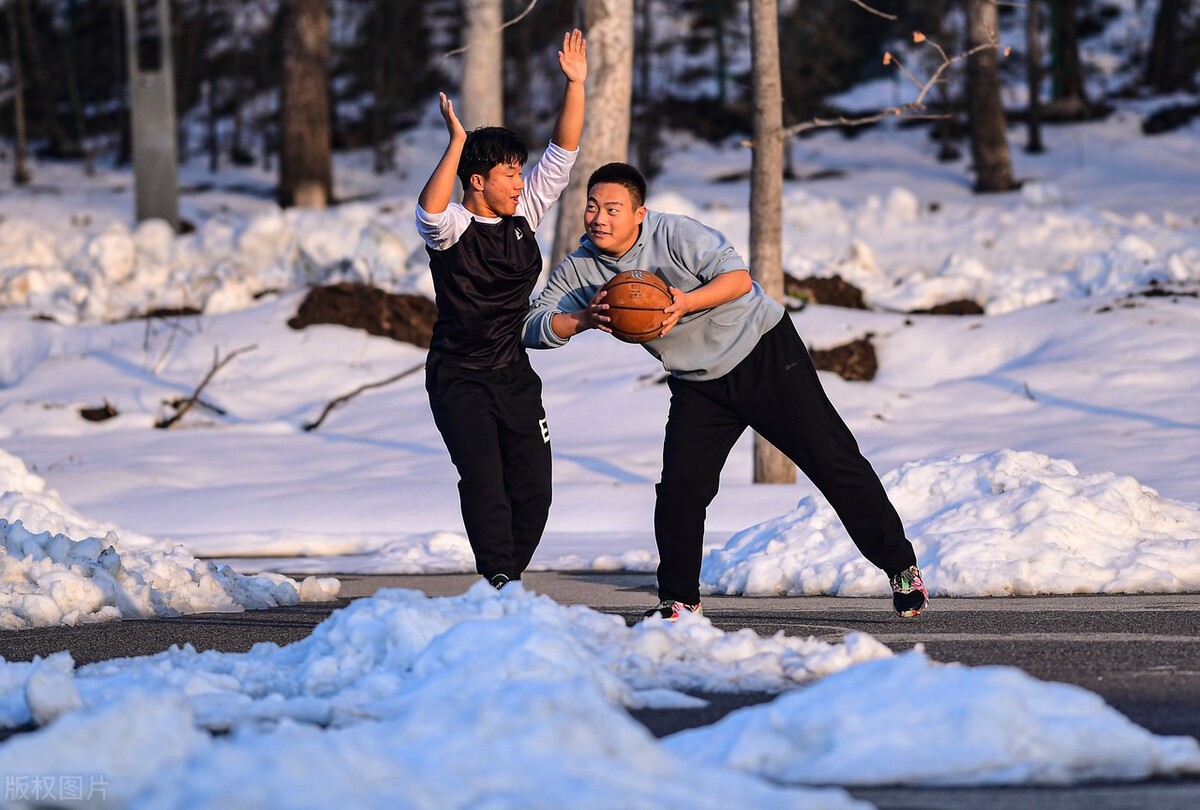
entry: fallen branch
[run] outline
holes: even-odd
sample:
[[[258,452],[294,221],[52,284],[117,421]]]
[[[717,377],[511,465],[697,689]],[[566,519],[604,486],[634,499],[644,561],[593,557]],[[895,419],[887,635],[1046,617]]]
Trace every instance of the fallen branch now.
[[[400,373],[386,379],[362,385],[350,392],[335,399],[328,403],[316,421],[303,426],[304,431],[312,431],[321,425],[326,418],[333,410],[362,393],[369,390],[386,386],[412,374],[424,368],[425,364],[424,361]]]
[[[156,428],[170,428],[179,422],[186,413],[200,401],[200,395],[203,390],[214,377],[218,371],[239,355],[255,350],[258,345],[252,345],[232,351],[227,357],[221,358],[218,349],[214,347],[214,358],[212,366],[206,375],[190,396],[177,406],[177,410],[174,415],[161,419],[155,424]]]

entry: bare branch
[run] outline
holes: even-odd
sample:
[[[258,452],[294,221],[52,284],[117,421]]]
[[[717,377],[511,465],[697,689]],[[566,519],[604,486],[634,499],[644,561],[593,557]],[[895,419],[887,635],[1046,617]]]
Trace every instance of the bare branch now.
[[[899,18],[897,16],[885,13],[873,8],[865,3],[863,0],[851,0],[849,1],[859,6],[868,12],[889,20],[895,20]]]
[[[176,413],[172,416],[161,419],[155,424],[156,428],[170,428],[178,423],[187,412],[200,401],[200,395],[203,390],[214,377],[218,371],[239,355],[255,350],[258,346],[255,344],[235,350],[225,357],[221,359],[218,348],[214,348],[214,356],[213,365],[189,398],[185,399],[177,407]]]
[[[501,31],[517,23],[529,14],[537,4],[538,0],[530,0],[529,5],[519,14],[511,20],[504,23],[499,30]],[[446,58],[464,53],[469,49],[465,46],[447,52],[443,54],[443,58]]]
[[[983,50],[992,49],[1002,50],[1002,46],[994,39],[950,58],[938,44],[918,33],[914,33],[914,41],[923,42],[938,51],[943,59],[926,81],[922,82],[916,77],[889,52],[884,57],[885,64],[895,64],[900,71],[917,85],[919,92],[915,99],[904,104],[882,109],[875,113],[858,117],[816,118],[787,127],[781,132],[784,139],[802,132],[819,128],[839,126],[860,126],[893,117],[934,120],[949,117],[943,114],[929,114],[925,112],[924,99],[932,88],[940,81],[947,70],[956,63],[962,61]],[[745,146],[753,146],[753,141],[747,140],[741,143]]]
[[[422,362],[406,370],[387,379],[362,385],[350,392],[335,399],[328,403],[316,421],[303,425],[304,431],[311,431],[320,426],[329,414],[335,409],[363,392],[388,385],[406,377],[424,368],[426,362]]]

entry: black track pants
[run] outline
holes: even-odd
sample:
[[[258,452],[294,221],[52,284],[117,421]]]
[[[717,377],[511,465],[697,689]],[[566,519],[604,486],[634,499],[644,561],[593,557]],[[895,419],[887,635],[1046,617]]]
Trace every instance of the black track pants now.
[[[436,362],[426,369],[426,385],[433,417],[459,474],[460,505],[465,528],[474,553],[478,573],[489,579],[499,573],[518,580],[533,556],[545,526],[551,502],[551,451],[541,396],[541,381],[524,355],[519,362],[497,369],[464,369]]]
[[[862,455],[854,437],[825,394],[811,360],[789,317],[785,315],[779,324],[766,333],[749,356],[722,378],[700,382],[668,378],[672,394],[665,437],[662,478],[656,489],[655,532],[660,558],[658,577],[660,598],[697,604],[706,509],[718,492],[720,471],[737,439],[749,426],[787,455],[829,500],[861,553],[890,576],[916,563],[914,550],[905,536],[901,521],[872,467]]]

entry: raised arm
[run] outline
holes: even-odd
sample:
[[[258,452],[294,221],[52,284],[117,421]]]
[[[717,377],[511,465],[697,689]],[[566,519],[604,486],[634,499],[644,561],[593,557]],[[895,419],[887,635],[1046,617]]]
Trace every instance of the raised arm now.
[[[578,149],[583,126],[585,99],[585,84],[587,73],[586,50],[586,41],[578,28],[564,35],[562,50],[558,54],[560,67],[567,81],[560,111],[552,135],[553,142],[565,150],[574,151]]]
[[[421,192],[418,199],[419,206],[428,213],[435,214],[444,212],[452,200],[454,192],[458,166],[466,139],[465,129],[455,114],[452,101],[443,93],[439,93],[441,113],[446,123],[449,136],[449,142],[443,155]]]

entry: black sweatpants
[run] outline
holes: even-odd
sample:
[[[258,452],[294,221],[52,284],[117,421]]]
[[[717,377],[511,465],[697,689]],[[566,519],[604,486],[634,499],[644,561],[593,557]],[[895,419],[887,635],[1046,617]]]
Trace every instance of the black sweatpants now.
[[[499,573],[518,580],[531,561],[547,521],[551,500],[551,451],[545,413],[541,400],[541,381],[524,353],[519,361],[498,369],[468,369],[434,361],[426,368],[426,386],[434,419],[460,477],[458,485],[463,523],[476,560],[477,571],[487,579]]]
[[[658,581],[660,598],[697,604],[706,509],[718,492],[720,471],[737,439],[749,426],[790,458],[828,499],[863,556],[890,576],[917,563],[898,515],[872,467],[862,455],[854,437],[825,394],[809,355],[787,314],[737,367],[718,379],[705,381],[667,380],[672,393],[665,436],[662,478],[656,489],[655,532],[660,558]]]

